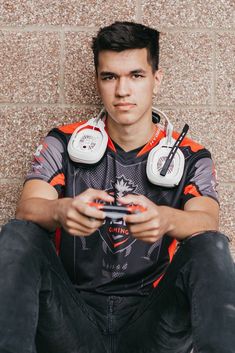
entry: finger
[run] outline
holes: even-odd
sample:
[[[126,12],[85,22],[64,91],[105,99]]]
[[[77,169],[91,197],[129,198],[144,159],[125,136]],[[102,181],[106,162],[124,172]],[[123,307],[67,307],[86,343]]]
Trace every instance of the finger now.
[[[99,214],[96,218],[96,214],[89,216],[90,215],[87,216],[81,213],[74,209],[70,209],[67,216],[67,223],[72,222],[73,222],[73,224],[81,225],[89,229],[101,227],[100,226],[103,224],[104,218],[103,213],[105,212],[101,212],[102,214],[102,218],[100,219],[98,219]]]
[[[102,224],[101,224],[97,227],[98,226],[92,227],[86,227],[80,224],[78,224],[72,221],[68,221],[66,227],[66,229],[69,233],[73,235],[77,235],[84,236],[89,235],[95,232]]]
[[[155,238],[155,240],[162,236],[161,232],[159,231],[161,230],[145,230],[147,231],[139,232],[132,232],[131,230],[131,235],[132,235],[137,238],[145,238],[143,237]]]
[[[153,221],[148,221],[143,223],[135,224],[137,223],[132,224],[128,224],[128,227],[130,231],[134,234],[138,234],[139,233],[141,234],[147,231],[149,231],[153,233],[154,234],[159,231],[160,227],[160,224],[158,220],[151,220]]]
[[[133,232],[135,233],[130,232],[133,237],[139,240],[145,241],[148,242],[154,243],[160,240],[164,234],[159,230],[146,230],[146,231],[138,233]]]
[[[100,221],[93,219],[89,219],[85,217],[79,220],[79,224],[77,221],[69,220],[67,222],[67,227],[71,227],[76,228],[82,227],[84,230],[89,232],[94,229],[98,229],[103,224],[103,220],[101,221]]]
[[[142,237],[135,237],[136,239],[149,243],[154,243],[160,239],[162,237],[160,236],[157,238],[150,236],[146,237],[148,236],[144,236]]]
[[[137,223],[137,224],[146,222],[150,220],[151,220],[152,216],[150,212],[145,211],[135,214],[125,215],[123,218],[126,223],[128,223],[132,224]]]
[[[102,190],[98,190],[90,188],[84,192],[76,197],[74,198],[76,199],[80,199],[85,202],[85,203],[94,201],[98,199],[107,202],[112,202],[114,201],[114,197],[108,194],[106,191]]]
[[[88,232],[81,228],[69,228],[65,230],[71,235],[74,236],[81,236],[79,237],[88,236],[90,235],[94,232],[89,231],[91,232]]]
[[[100,220],[104,220],[105,218],[105,213],[95,207],[90,206],[88,203],[81,202],[81,200],[74,200],[73,206],[76,210],[76,213],[78,210],[79,214],[80,214],[87,217],[87,218]]]
[[[123,196],[125,197],[118,198],[118,202],[120,202],[122,204],[132,204],[140,205],[146,208],[147,208],[148,203],[148,199],[145,196],[141,195],[127,194],[129,195]]]

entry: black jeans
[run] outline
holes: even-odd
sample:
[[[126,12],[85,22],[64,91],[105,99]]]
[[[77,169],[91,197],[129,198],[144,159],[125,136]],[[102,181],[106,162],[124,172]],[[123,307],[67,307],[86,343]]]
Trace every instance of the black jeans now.
[[[179,247],[164,277],[147,298],[106,296],[83,292],[79,293],[74,289],[56,253],[49,233],[32,222],[13,220],[3,227],[0,237],[0,353],[148,353],[189,353],[193,347],[195,353],[235,353],[235,283],[234,264],[229,252],[227,238],[219,232],[206,232],[183,241]]]

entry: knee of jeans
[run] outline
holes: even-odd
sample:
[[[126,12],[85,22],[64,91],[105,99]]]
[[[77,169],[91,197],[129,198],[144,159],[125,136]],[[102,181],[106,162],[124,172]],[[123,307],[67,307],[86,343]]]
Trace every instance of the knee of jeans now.
[[[183,260],[183,265],[178,274],[177,281],[177,287],[184,290],[185,286],[189,284],[190,288],[194,288],[197,282],[203,294],[205,288],[213,290],[214,291],[225,286],[225,285],[230,288],[234,279],[234,263],[229,248],[228,239],[224,234],[214,231],[212,232],[208,232],[202,233],[189,239],[181,246],[181,251],[179,248],[179,254],[178,259]]]
[[[207,231],[196,235],[187,240],[185,244],[187,249],[190,253],[191,257],[197,261],[199,265],[201,260],[204,263],[216,263],[222,268],[224,263],[229,263],[231,266],[233,262],[229,248],[229,240],[224,234],[217,231]]]
[[[199,246],[203,245],[205,249],[210,249],[213,247],[219,251],[223,251],[224,249],[228,247],[228,243],[229,241],[227,236],[222,233],[218,231],[204,231],[206,232],[199,233],[195,235],[188,239],[189,242],[193,242],[198,243]]]
[[[31,254],[38,250],[42,250],[50,243],[49,236],[48,232],[43,229],[33,222],[15,219],[10,221],[5,225],[4,225],[0,234],[0,250],[1,254],[4,252],[14,252],[20,253]]]

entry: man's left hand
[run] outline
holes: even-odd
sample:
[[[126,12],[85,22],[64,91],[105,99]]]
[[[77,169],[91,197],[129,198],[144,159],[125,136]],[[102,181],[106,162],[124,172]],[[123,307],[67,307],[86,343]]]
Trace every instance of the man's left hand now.
[[[169,211],[169,207],[163,206],[158,206],[151,201],[143,195],[130,195],[125,196],[117,200],[123,205],[132,204],[139,205],[143,206],[146,210],[137,214],[126,215],[124,218],[132,235],[136,238],[143,241],[153,243],[157,241],[161,237],[172,229],[172,225],[170,223]]]

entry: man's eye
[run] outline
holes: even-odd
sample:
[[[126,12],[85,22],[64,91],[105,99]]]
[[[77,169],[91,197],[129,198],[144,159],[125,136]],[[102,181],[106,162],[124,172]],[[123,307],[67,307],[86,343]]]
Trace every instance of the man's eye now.
[[[133,74],[132,77],[135,78],[140,78],[145,77],[143,75],[139,74]]]
[[[108,76],[104,76],[103,75],[102,80],[107,81],[115,79],[115,76],[110,76],[112,75]]]

